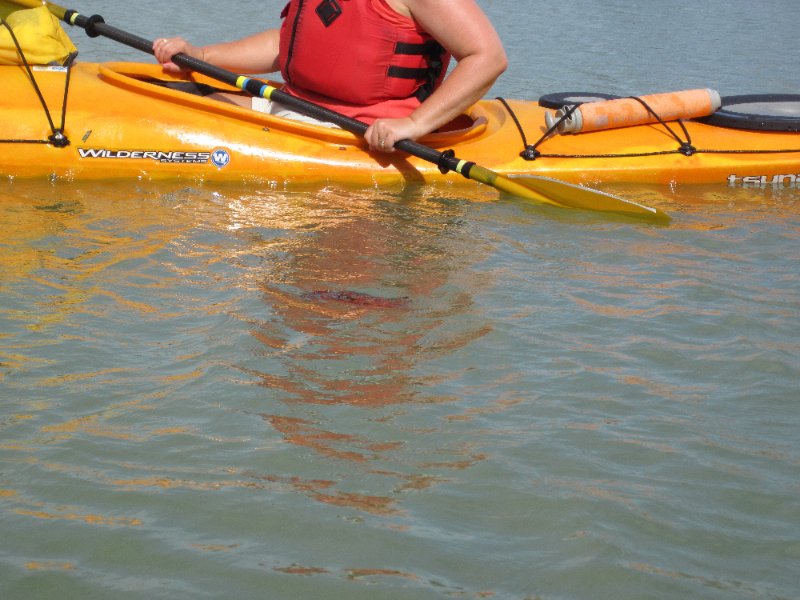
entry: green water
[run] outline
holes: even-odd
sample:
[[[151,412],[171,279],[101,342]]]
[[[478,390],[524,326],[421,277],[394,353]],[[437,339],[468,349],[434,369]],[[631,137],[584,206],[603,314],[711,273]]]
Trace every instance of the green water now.
[[[485,188],[470,194],[442,189],[371,190],[331,188],[294,191],[129,182],[98,184],[4,181],[0,188],[0,599],[228,598],[785,599],[800,597],[800,447],[800,326],[800,194],[796,188],[619,188],[611,191],[661,208],[674,217],[668,227],[514,203]],[[621,2],[549,6],[549,19],[509,17],[510,2],[486,1],[517,63],[497,92],[509,96],[574,88],[641,92],[690,86],[715,74],[726,93],[797,91],[760,69],[735,75],[746,64],[772,64],[781,45],[763,33],[788,27],[780,11],[799,16],[794,3],[730,4],[718,28],[707,27],[718,3],[646,20],[634,19]],[[207,23],[199,16],[214,3],[197,2],[192,22],[181,9],[163,16],[151,4],[106,3],[101,11],[108,21],[156,36],[163,21],[183,22],[186,34],[231,33],[262,9]],[[597,51],[611,45],[612,30],[617,41],[675,36],[642,49],[642,60]],[[755,55],[720,66],[733,31]],[[88,58],[107,46],[75,36]],[[703,44],[689,54],[678,31]],[[558,54],[554,39],[565,39],[572,55]],[[705,28],[685,31],[703,10]],[[570,7],[585,19],[561,19]],[[661,2],[637,8],[658,13]],[[624,16],[635,23],[614,30]]]

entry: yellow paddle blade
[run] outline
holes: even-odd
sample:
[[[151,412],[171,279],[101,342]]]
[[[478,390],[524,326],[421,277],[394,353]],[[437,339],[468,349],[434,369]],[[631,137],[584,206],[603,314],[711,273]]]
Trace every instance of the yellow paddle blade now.
[[[478,165],[473,165],[468,173],[470,179],[489,185],[516,197],[531,201],[563,207],[613,213],[664,222],[669,221],[670,217],[661,211],[603,192],[553,179],[537,176],[516,176],[512,178],[501,175]]]
[[[551,199],[547,193],[541,193],[518,183],[516,181],[476,164],[472,164],[468,175],[469,179],[485,184],[514,196],[540,203],[562,206],[562,204],[555,199]]]
[[[513,176],[512,181],[524,188],[546,196],[554,203],[572,208],[605,212],[609,212],[657,221],[665,222],[670,220],[670,216],[658,209],[650,207],[597,190],[545,177],[528,175]]]

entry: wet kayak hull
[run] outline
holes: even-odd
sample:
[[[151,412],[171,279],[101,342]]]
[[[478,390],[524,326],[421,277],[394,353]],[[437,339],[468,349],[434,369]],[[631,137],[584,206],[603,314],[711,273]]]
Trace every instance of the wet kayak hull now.
[[[401,153],[370,153],[361,139],[349,132],[283,119],[165,86],[179,84],[222,85],[196,74],[167,75],[156,65],[133,63],[76,63],[69,74],[62,68],[38,68],[33,73],[41,98],[22,67],[0,67],[0,84],[5,91],[0,124],[0,175],[16,178],[51,178],[77,180],[136,178],[148,180],[181,179],[200,181],[252,181],[280,185],[338,182],[357,185],[432,183],[475,185],[455,174],[442,174],[436,166]],[[526,144],[540,141],[545,131],[545,108],[532,101],[483,100],[472,107],[463,123],[448,131],[429,135],[419,141],[438,150],[453,149],[457,155],[505,175],[537,175],[590,186],[606,183],[755,185],[759,183],[800,184],[800,133],[733,129],[694,121],[685,122],[687,140],[677,139],[660,124],[637,126],[573,135],[554,135],[537,144],[538,157],[530,161],[520,156]],[[670,127],[683,137],[683,130],[673,123]],[[57,135],[63,121],[63,140]]]

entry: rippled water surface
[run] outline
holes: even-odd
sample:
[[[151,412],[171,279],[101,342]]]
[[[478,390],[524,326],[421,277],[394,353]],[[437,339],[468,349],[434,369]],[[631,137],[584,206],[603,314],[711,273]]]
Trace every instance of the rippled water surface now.
[[[291,598],[794,599],[800,596],[800,341],[800,193],[797,189],[619,188],[611,191],[667,210],[673,223],[660,226],[584,213],[520,205],[486,188],[324,189],[271,190],[240,184],[210,187],[181,183],[82,184],[3,181],[0,189],[0,598]],[[497,92],[512,96],[577,88],[630,93],[699,85],[704,78],[728,93],[797,91],[783,80],[747,65],[765,63],[789,77],[774,35],[798,9],[793,2],[729,3],[717,29],[708,25],[723,3],[646,3],[633,14],[629,3],[562,3],[510,18],[511,1],[486,0],[515,61]],[[188,35],[230,37],[262,11],[254,4],[206,23],[213,2],[177,2],[173,12],[114,1],[101,7],[107,22],[157,36],[165,22]],[[100,58],[110,43],[74,36],[87,58]],[[629,51],[609,52],[616,45],[650,42],[636,61]],[[732,46],[751,50],[752,58],[731,55]],[[685,35],[701,46],[689,54]]]

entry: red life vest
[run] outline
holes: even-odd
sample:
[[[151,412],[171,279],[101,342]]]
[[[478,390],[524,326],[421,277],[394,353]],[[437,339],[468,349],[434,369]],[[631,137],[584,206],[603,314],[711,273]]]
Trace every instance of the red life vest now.
[[[291,0],[282,13],[279,63],[287,92],[367,122],[379,117],[396,117],[409,115],[439,85],[444,77],[450,57],[440,45],[411,19],[397,13],[383,0]]]

